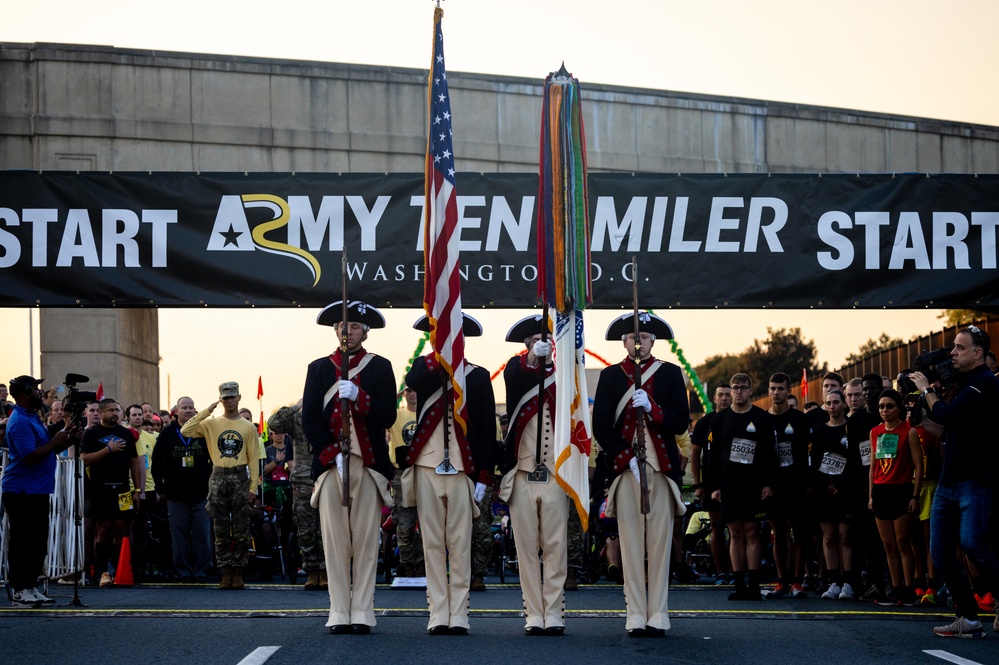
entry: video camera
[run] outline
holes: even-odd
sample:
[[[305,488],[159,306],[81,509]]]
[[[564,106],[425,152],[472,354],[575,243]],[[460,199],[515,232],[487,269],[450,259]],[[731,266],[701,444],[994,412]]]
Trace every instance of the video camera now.
[[[938,381],[943,390],[951,388],[956,382],[956,372],[951,355],[951,348],[946,347],[936,350],[922,353],[914,359],[912,371],[918,371],[924,374],[931,384]],[[903,394],[919,392],[908,373],[903,376],[899,376],[898,380],[899,388]]]
[[[65,411],[71,415],[74,420],[80,418],[86,409],[88,403],[95,401],[97,398],[97,393],[93,391],[80,390],[75,386],[79,383],[86,383],[90,380],[88,376],[72,373],[68,373],[65,378],[64,383],[68,389],[68,395],[64,407]]]

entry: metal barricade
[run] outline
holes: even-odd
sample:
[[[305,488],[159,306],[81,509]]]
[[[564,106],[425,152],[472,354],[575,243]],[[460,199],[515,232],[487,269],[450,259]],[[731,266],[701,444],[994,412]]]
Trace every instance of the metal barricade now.
[[[49,515],[47,556],[44,574],[50,579],[69,577],[83,569],[84,551],[84,531],[82,522],[83,500],[83,462],[79,459],[58,457],[56,467],[55,490],[49,501]],[[9,522],[5,511],[0,522],[0,583],[6,583],[8,567]],[[0,483],[8,462],[8,450],[3,450],[0,465]],[[77,510],[81,517],[78,524]]]

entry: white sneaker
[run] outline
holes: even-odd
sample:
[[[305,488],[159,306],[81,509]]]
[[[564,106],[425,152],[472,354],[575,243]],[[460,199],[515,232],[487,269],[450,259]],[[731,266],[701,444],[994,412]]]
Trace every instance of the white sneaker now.
[[[838,599],[842,591],[842,587],[836,583],[832,583],[826,591],[821,596],[822,598],[829,599]]]
[[[943,626],[933,628],[933,632],[938,636],[945,637],[968,638],[985,638],[985,633],[980,621],[970,621],[963,617],[958,617],[953,623]]]
[[[16,591],[13,595],[12,604],[13,607],[29,608],[35,608],[40,607],[41,601],[35,597],[33,589],[25,589],[20,591]]]
[[[55,600],[45,595],[40,589],[36,588],[31,590],[34,594],[35,598],[41,603],[50,605],[55,604]]]
[[[844,583],[838,596],[838,599],[853,600],[855,597],[854,591],[850,583]]]

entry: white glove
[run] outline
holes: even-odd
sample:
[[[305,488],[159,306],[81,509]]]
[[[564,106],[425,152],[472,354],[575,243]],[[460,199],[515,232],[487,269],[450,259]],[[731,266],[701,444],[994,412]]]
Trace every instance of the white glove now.
[[[551,343],[539,340],[534,344],[533,348],[533,352],[535,356],[541,358],[545,358],[551,353],[552,347]]]
[[[473,493],[473,498],[476,504],[478,503],[484,498],[486,490],[486,485],[477,481]]]
[[[342,482],[343,478],[344,459],[342,453],[338,453],[335,459],[336,468]]]
[[[641,483],[639,465],[638,459],[633,457],[629,462],[629,467],[637,482]]]
[[[632,407],[641,409],[647,412],[651,411],[651,406],[649,398],[646,392],[642,389],[638,389],[634,393],[632,401]]]
[[[341,380],[339,386],[339,398],[342,400],[347,400],[352,401],[356,400],[358,393],[358,386],[352,382]]]

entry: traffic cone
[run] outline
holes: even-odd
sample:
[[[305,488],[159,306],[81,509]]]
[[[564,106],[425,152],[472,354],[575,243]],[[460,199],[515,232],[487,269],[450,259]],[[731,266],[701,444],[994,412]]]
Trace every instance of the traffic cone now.
[[[119,560],[114,579],[114,586],[134,586],[131,562],[130,540],[127,536],[122,539]]]

